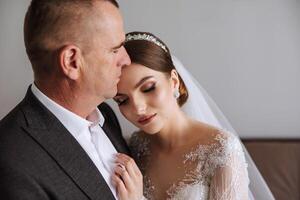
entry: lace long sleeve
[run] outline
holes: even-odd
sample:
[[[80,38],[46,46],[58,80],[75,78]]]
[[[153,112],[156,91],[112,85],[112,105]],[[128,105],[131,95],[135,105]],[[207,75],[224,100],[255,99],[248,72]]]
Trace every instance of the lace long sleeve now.
[[[230,138],[226,140],[226,142],[224,145],[224,153],[225,159],[220,159],[219,164],[212,176],[209,194],[209,200],[248,200],[248,189],[249,181],[247,169],[247,166],[242,148],[239,139],[234,136],[230,136]]]

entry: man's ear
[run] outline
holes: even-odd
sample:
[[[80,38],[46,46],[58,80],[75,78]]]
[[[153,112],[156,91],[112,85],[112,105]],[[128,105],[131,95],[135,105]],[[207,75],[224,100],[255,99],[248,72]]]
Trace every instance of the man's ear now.
[[[174,68],[171,72],[171,76],[170,79],[172,84],[172,88],[175,89],[179,89],[179,87],[180,83],[178,74],[176,70]]]
[[[80,69],[82,66],[82,56],[81,51],[77,46],[73,45],[66,45],[60,50],[59,55],[59,65],[64,75],[73,80],[77,80],[79,78],[80,74]]]

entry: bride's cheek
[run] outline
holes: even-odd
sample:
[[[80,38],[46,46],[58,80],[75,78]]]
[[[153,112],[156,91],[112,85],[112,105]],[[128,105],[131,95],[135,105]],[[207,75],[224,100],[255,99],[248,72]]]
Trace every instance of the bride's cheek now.
[[[162,90],[158,88],[155,92],[153,96],[155,100],[155,104],[158,106],[164,105],[168,102],[169,102],[170,99],[169,98],[168,92],[166,90]]]
[[[124,108],[120,109],[120,110],[122,114],[127,120],[132,121],[131,116],[130,118],[130,113],[128,109],[129,108]]]

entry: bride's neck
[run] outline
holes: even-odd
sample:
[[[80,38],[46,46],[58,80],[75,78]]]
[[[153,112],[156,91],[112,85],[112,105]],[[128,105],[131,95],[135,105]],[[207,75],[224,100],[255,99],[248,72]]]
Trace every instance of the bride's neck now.
[[[159,148],[164,151],[171,151],[176,149],[181,146],[185,145],[186,141],[185,139],[188,132],[190,121],[189,119],[181,109],[179,109],[174,112],[173,112],[171,116],[172,116],[166,123],[163,129],[158,133],[154,136],[154,139]]]

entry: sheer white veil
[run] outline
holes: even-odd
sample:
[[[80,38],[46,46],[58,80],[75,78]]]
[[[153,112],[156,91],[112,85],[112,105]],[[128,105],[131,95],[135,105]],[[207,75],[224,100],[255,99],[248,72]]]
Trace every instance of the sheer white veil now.
[[[201,86],[195,78],[190,74],[179,60],[174,56],[172,56],[173,63],[177,71],[181,77],[187,88],[189,95],[187,102],[182,106],[183,111],[189,116],[195,119],[212,125],[229,131],[233,133],[238,136],[238,135],[222,112],[215,103]],[[246,159],[248,166],[248,171],[249,175],[250,183],[249,199],[275,200],[272,194],[248,152],[242,143],[245,154]]]
[[[188,91],[189,95],[187,102],[182,106],[183,111],[190,117],[195,119],[229,131],[237,135],[238,135],[222,112],[215,103],[201,86],[198,82],[187,70],[183,65],[176,57],[172,55],[173,63],[177,71],[185,84]],[[249,199],[254,200],[273,200],[275,199],[257,168],[251,157],[246,149],[242,143],[245,154],[246,159],[248,166],[248,171],[250,182]],[[137,131],[137,128],[130,123],[122,116],[118,110],[117,106],[110,101],[108,102],[114,109],[119,119],[120,123],[123,133],[124,138],[127,140],[134,131]]]

